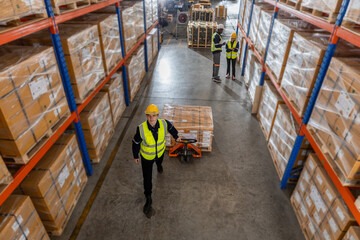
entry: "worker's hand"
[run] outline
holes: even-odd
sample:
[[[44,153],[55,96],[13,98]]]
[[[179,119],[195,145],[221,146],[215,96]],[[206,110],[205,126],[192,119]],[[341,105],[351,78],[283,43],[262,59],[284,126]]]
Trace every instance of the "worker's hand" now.
[[[223,42],[222,45],[225,45],[227,43]]]
[[[134,161],[135,163],[139,163],[139,158],[135,158]]]
[[[182,140],[181,137],[179,137],[175,140],[178,142],[180,142]]]
[[[234,51],[234,48],[232,48],[231,51]]]

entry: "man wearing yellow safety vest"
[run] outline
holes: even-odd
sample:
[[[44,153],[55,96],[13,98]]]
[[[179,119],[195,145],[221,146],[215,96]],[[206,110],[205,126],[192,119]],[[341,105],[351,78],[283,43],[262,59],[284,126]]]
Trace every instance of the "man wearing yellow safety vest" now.
[[[212,37],[211,50],[213,57],[213,73],[212,78],[214,82],[220,83],[221,81],[220,76],[219,78],[220,59],[221,54],[222,50],[222,46],[225,45],[225,42],[221,43],[222,39],[221,35],[223,31],[224,27],[223,24],[219,24],[217,27],[217,31],[214,33]]]
[[[139,152],[141,157],[141,162],[143,177],[144,193],[146,198],[146,202],[142,211],[147,215],[150,213],[152,201],[151,195],[152,193],[152,170],[154,162],[156,162],[158,174],[163,172],[162,162],[164,157],[165,147],[165,137],[168,132],[178,141],[181,140],[178,136],[178,132],[174,126],[167,120],[162,119],[158,119],[159,115],[159,111],[156,105],[150,104],[145,111],[147,120],[138,126],[136,133],[133,139],[132,148],[134,160],[137,164],[139,161]]]
[[[235,66],[239,45],[238,41],[236,41],[237,36],[236,33],[232,33],[231,35],[231,39],[227,42],[226,47],[227,68],[227,73],[226,78],[230,78],[230,63],[232,66],[232,80],[236,80],[235,73]]]

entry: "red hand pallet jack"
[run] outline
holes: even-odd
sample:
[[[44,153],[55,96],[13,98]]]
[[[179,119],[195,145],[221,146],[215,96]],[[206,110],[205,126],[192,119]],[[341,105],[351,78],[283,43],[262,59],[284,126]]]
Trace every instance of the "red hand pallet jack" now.
[[[178,142],[174,147],[170,148],[169,153],[169,157],[176,157],[180,155],[183,156],[184,161],[186,161],[188,160],[188,156],[199,158],[202,156],[201,153],[201,149],[195,146],[193,143],[195,143],[198,141],[195,139],[181,139],[181,141],[176,141]],[[190,152],[194,152],[193,154]]]

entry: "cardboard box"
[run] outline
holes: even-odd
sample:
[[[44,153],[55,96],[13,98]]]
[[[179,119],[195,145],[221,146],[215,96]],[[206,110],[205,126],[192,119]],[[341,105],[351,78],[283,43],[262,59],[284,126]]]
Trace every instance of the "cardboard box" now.
[[[126,65],[128,86],[130,101],[132,102],[134,99],[140,87],[142,80],[146,73],[145,69],[145,65],[144,60],[145,62],[144,53],[144,47],[142,43],[132,54],[126,61]]]
[[[215,11],[215,17],[218,18],[222,18],[226,19],[227,17],[227,7],[223,6],[216,6]]]
[[[360,227],[356,226],[351,226],[347,232],[346,233],[343,239],[344,240],[360,240]]]

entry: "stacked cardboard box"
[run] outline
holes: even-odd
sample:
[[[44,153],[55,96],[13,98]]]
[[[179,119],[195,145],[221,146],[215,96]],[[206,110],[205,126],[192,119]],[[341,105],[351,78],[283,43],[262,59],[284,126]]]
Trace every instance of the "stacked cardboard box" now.
[[[268,141],[271,134],[272,129],[275,119],[277,111],[279,105],[284,104],[284,102],[281,97],[278,93],[277,90],[271,82],[265,80],[264,84],[261,102],[260,101],[259,109],[257,117],[259,120],[262,129],[266,139]]]
[[[268,147],[270,151],[274,164],[280,179],[282,179],[285,170],[299,130],[299,127],[297,123],[294,119],[288,107],[284,104],[280,104],[277,109],[275,118],[271,133],[269,138]],[[305,139],[302,144],[301,148],[297,157],[294,164],[293,169],[297,169],[302,167],[307,156],[309,152],[309,142]]]
[[[118,22],[117,14],[87,14],[80,17],[71,20],[66,23],[87,24],[97,25],[100,44],[103,61],[105,72],[107,74],[109,74],[117,64],[121,61],[122,57],[119,29]]]
[[[133,101],[142,81],[142,80],[146,73],[145,68],[144,49],[144,45],[140,45],[132,54],[131,57],[128,58],[126,62],[127,76],[130,99],[130,101]]]
[[[245,29],[244,26],[244,18],[245,12],[247,8],[246,7],[246,3],[247,5],[248,1],[241,1],[240,4],[239,17],[238,22],[243,29]]]
[[[2,192],[7,185],[8,184],[12,182],[13,178],[5,164],[5,163],[0,155],[0,193]]]
[[[327,21],[332,23],[336,21],[337,15],[339,12],[341,7],[342,1],[343,0],[302,0],[300,9],[301,11],[309,13],[313,15],[321,18],[325,18]]]
[[[106,92],[99,92],[94,98],[85,108],[80,114],[81,121],[85,139],[90,159],[91,159],[92,163],[99,163],[104,152],[105,152],[114,130],[114,127],[108,93]]]
[[[341,196],[314,153],[310,154],[307,160],[296,187],[291,197],[291,202],[306,239],[330,239],[339,240],[343,238],[350,226],[356,224],[356,222],[354,218],[343,201]]]
[[[118,72],[114,74],[101,90],[108,93],[110,105],[114,127],[116,126],[120,119],[126,107],[125,99],[124,95],[123,80],[122,73],[123,72],[119,71]]]
[[[158,0],[152,0],[152,23],[154,24],[158,19]]]
[[[0,153],[4,156],[13,158],[16,162],[26,163],[32,155],[31,149],[46,136],[52,133],[52,129],[69,111],[61,81],[53,49],[49,47],[6,46],[0,49],[0,54],[2,57],[0,60],[0,82],[2,87],[0,90]]]
[[[257,34],[259,27],[260,18],[261,14],[260,14],[262,10],[273,10],[273,6],[265,3],[259,3],[254,5],[252,15],[250,30],[249,35],[250,40],[255,44],[257,40],[258,35]],[[247,7],[249,3],[250,7],[246,9],[248,11],[252,10],[251,9],[251,2],[247,2]],[[251,13],[247,13],[248,18],[250,14]],[[247,24],[249,20],[247,18]],[[247,32],[247,27],[245,27],[245,28]]]
[[[36,211],[33,204],[28,196],[18,195],[10,195],[7,199],[0,207],[0,239],[13,240],[17,239],[40,240],[50,240],[42,223],[37,212]]]
[[[260,16],[258,29],[256,38],[255,47],[258,52],[262,58],[263,59],[264,59],[267,42],[271,24],[272,20],[273,11],[262,9],[260,13]]]
[[[273,32],[270,43],[266,62],[268,67],[272,72],[278,83],[281,83],[291,47],[293,41],[293,37],[296,32],[310,32],[315,31],[313,25],[301,20],[291,19],[276,19],[274,23]]]
[[[197,139],[197,143],[194,144],[203,151],[211,151],[212,149],[213,128],[214,128],[213,122],[212,111],[211,107],[205,106],[193,106],[175,105],[171,105],[165,104],[161,114],[161,118],[170,121],[175,127],[178,131],[180,137],[184,138]],[[166,137],[166,146],[168,147],[176,145],[175,140],[168,134]]]
[[[46,13],[44,1],[40,0],[3,0],[2,2],[1,0],[0,18],[0,22],[7,22],[9,21],[18,19],[24,16],[27,16],[37,14],[42,14]]]
[[[251,113],[257,113],[258,108],[262,91],[262,86],[259,86],[261,76],[262,72],[262,66],[257,57],[252,50],[249,49],[247,58],[246,63],[246,67],[244,79],[245,79],[245,83],[248,87],[248,91],[251,101],[253,105],[252,108]]]
[[[359,83],[360,75],[360,62],[359,58],[333,58],[316,102],[314,110],[310,120],[309,125],[318,142],[330,163],[339,177],[344,185],[360,182],[360,163],[359,159],[360,151],[359,133],[360,129],[360,110],[359,106],[360,98],[360,87]]]
[[[343,239],[344,240],[360,240],[360,227],[358,226],[351,226],[347,232],[346,233]]]
[[[152,6],[152,0],[145,0],[145,7],[146,13],[145,11],[146,17],[146,26],[148,30],[152,25],[153,23]]]
[[[154,57],[153,54],[153,46],[152,37],[150,34],[146,37],[147,43],[146,41],[147,45],[147,49],[148,65],[150,66],[152,62]]]
[[[155,58],[158,52],[158,34],[157,29],[153,29],[149,34],[151,36],[152,40],[152,54],[153,58]]]
[[[215,18],[222,18],[226,19],[227,17],[227,7],[223,6],[216,6],[215,11]]]
[[[214,9],[208,8],[191,8],[190,19],[190,20],[195,21],[212,22],[214,21]]]
[[[217,23],[215,22],[198,22],[190,21],[189,20],[187,29],[188,43],[188,47],[206,47],[211,48],[212,36],[215,32],[217,28]]]
[[[349,6],[344,19],[347,21],[358,24],[360,24],[360,6],[357,0],[350,0]]]
[[[47,231],[55,235],[61,235],[83,189],[87,181],[87,177],[83,166],[82,159],[75,134],[70,134],[64,133],[45,155],[37,164],[20,185],[20,190],[25,194],[31,197],[31,199]]]

